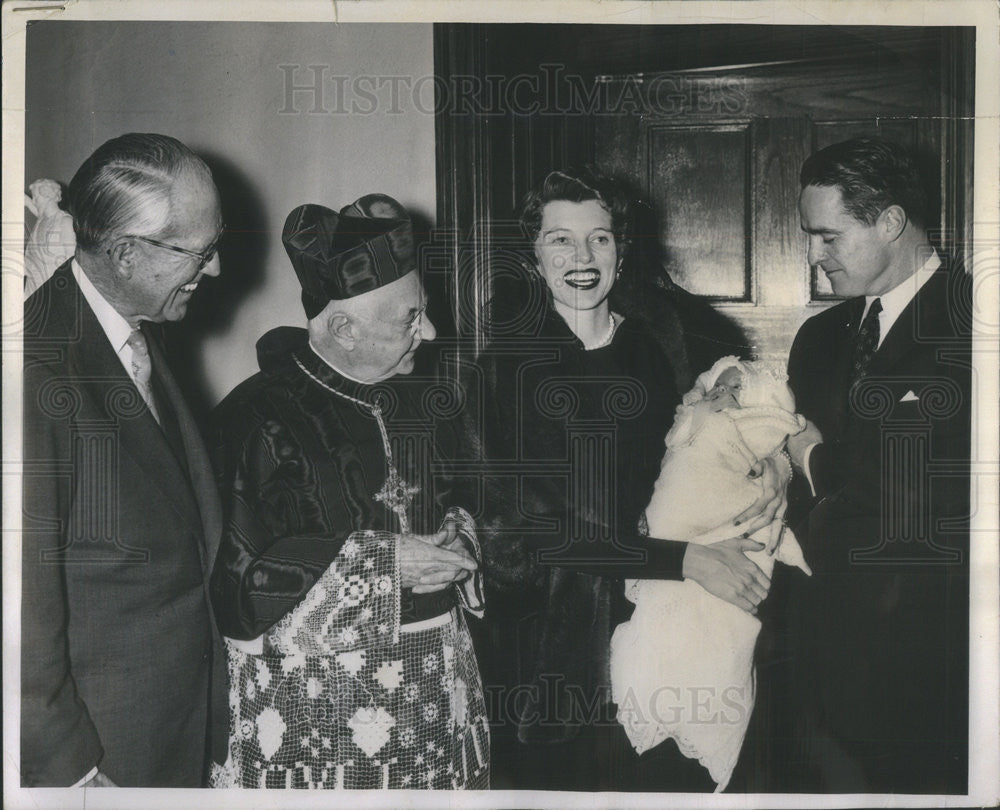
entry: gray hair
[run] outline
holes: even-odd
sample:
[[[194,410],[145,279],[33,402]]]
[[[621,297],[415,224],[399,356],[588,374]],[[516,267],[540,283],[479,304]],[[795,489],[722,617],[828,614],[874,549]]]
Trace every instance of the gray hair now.
[[[173,181],[187,170],[211,180],[211,173],[205,162],[181,142],[171,137],[157,134],[129,133],[105,142],[79,168],[69,185],[67,207],[72,216],[78,246],[85,251],[93,251],[124,235],[156,237],[163,234],[171,225],[170,199]]]

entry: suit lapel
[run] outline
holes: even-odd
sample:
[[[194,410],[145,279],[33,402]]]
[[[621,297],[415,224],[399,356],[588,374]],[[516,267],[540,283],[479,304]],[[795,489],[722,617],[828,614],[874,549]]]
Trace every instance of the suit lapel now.
[[[876,377],[885,375],[898,365],[902,358],[916,346],[914,338],[916,298],[904,308],[886,336],[882,344],[873,356],[867,372],[868,376]]]
[[[199,549],[202,556],[204,592],[207,606],[212,617],[213,649],[209,737],[210,755],[218,763],[226,759],[229,727],[228,680],[223,643],[219,632],[210,590],[210,579],[221,537],[222,525],[222,509],[215,479],[204,443],[195,421],[170,370],[158,340],[155,336],[149,343],[151,352],[163,387],[163,391],[175,413],[184,448],[190,480],[197,503],[202,527]]]
[[[206,557],[205,561],[206,571],[210,572],[218,546],[221,532],[221,506],[214,476],[202,438],[195,421],[170,370],[158,341],[155,337],[149,341],[151,354],[168,400],[176,415],[187,460],[188,471],[194,495],[197,501],[202,525]]]
[[[195,529],[201,529],[197,513],[197,504],[189,482],[157,422],[144,403],[132,380],[126,372],[99,322],[83,296],[68,266],[64,264],[67,278],[62,288],[65,292],[53,301],[60,308],[67,327],[66,335],[78,335],[66,343],[67,365],[73,378],[90,398],[98,411],[115,418],[119,439],[119,451],[126,454],[153,480],[157,481],[162,496],[185,523]],[[115,399],[115,391],[135,395]]]
[[[943,266],[926,283],[903,310],[889,331],[880,347],[873,357],[868,370],[870,376],[886,375],[899,365],[909,353],[935,338],[940,339],[944,325],[941,318],[946,316],[946,293],[947,271]]]

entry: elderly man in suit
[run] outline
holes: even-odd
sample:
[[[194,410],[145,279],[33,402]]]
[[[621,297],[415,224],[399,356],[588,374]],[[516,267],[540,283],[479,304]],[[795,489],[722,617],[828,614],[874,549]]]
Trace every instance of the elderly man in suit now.
[[[811,264],[827,275],[835,293],[849,299],[805,321],[794,340],[788,371],[799,411],[811,421],[806,431],[789,439],[788,449],[810,490],[797,506],[807,515],[804,546],[815,577],[799,583],[793,604],[796,680],[806,700],[805,748],[812,752],[810,789],[855,792],[965,793],[967,782],[968,641],[968,538],[970,425],[970,288],[968,276],[949,265],[930,244],[928,195],[913,154],[899,145],[875,139],[855,139],[820,150],[802,165],[799,210]]]
[[[158,330],[162,322],[181,320],[201,279],[220,273],[216,250],[222,227],[219,199],[207,165],[183,144],[163,135],[127,134],[104,143],[76,172],[67,195],[77,240],[75,255],[29,298],[25,310],[24,367],[24,508],[22,553],[21,714],[21,770],[23,786],[199,786],[206,783],[212,725],[224,752],[226,722],[224,661],[210,605],[208,581],[221,530],[220,507],[205,448],[164,355]]]

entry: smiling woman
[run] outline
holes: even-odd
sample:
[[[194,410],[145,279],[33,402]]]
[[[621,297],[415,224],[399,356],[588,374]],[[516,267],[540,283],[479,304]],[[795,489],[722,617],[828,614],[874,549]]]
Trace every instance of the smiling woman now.
[[[609,344],[622,317],[610,312],[607,298],[619,274],[626,246],[627,202],[608,179],[588,171],[578,173],[554,171],[549,174],[538,189],[529,192],[524,202],[521,220],[523,229],[532,242],[539,275],[544,279],[551,294],[554,309],[588,349]]]
[[[553,171],[526,197],[520,223],[532,250],[528,302],[498,290],[491,314],[494,339],[479,356],[472,378],[463,386],[465,443],[482,463],[482,475],[466,500],[481,503],[481,529],[490,622],[477,652],[488,688],[494,695],[494,786],[527,789],[710,790],[715,786],[705,770],[670,743],[638,756],[616,721],[608,677],[611,632],[631,611],[624,594],[624,578],[681,579],[685,575],[707,589],[739,574],[752,578],[755,567],[733,547],[733,567],[722,564],[719,548],[640,536],[640,518],[653,490],[678,395],[671,361],[644,320],[612,311],[608,298],[623,267],[629,204],[617,184],[593,171]],[[702,551],[713,560],[711,573],[699,567]]]
[[[620,266],[620,259],[611,223],[611,214],[599,200],[578,201],[556,200],[544,205],[541,229],[534,246],[539,271],[552,293],[555,309],[586,344],[587,333],[607,322],[607,298]]]

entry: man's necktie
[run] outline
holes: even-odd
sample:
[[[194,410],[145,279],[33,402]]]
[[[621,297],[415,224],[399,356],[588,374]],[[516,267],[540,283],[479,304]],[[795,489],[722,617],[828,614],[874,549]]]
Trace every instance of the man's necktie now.
[[[858,332],[854,351],[851,382],[853,387],[866,373],[869,365],[879,345],[880,335],[879,315],[882,310],[882,306],[879,298],[875,298],[872,302]]]
[[[132,358],[131,363],[133,378],[143,398],[157,422],[161,422],[154,397],[151,379],[152,373],[152,363],[149,352],[149,348],[145,337],[139,329],[133,329],[127,341],[132,351]]]

